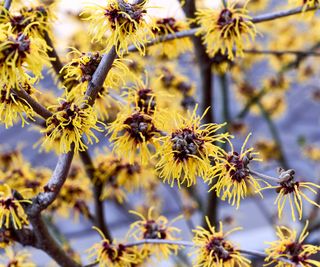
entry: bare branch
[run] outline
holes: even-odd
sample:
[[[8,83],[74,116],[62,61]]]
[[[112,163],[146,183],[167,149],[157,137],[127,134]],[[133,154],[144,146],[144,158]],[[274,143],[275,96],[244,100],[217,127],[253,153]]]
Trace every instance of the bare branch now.
[[[110,70],[114,61],[117,57],[116,50],[114,46],[113,46],[109,52],[107,53],[109,54],[104,54],[99,65],[94,74],[88,86],[86,94],[86,98],[88,102],[89,105],[93,105],[97,96],[99,91],[103,85],[108,73]]]
[[[315,7],[311,7],[304,9],[304,7],[300,7],[288,10],[282,11],[277,11],[272,13],[264,14],[254,17],[253,17],[251,21],[256,24],[268,21],[275,20],[281,18],[290,16],[298,14],[305,12],[313,11],[319,8],[318,6],[313,6]]]
[[[279,178],[277,178],[263,174],[259,172],[255,171],[251,169],[250,168],[250,173],[255,176],[260,178],[273,181],[278,183],[280,182]]]
[[[52,116],[52,113],[39,103],[33,98],[24,90],[21,87],[19,90],[13,89],[13,91],[17,96],[26,101],[35,112],[39,115],[45,119],[46,119]]]
[[[12,2],[12,0],[5,0],[4,4],[4,8],[7,10],[9,10],[11,6]]]
[[[11,231],[13,240],[19,243],[24,246],[35,246],[36,244],[36,238],[33,231],[31,229],[23,228],[19,230],[15,229],[9,230]],[[4,228],[3,230],[5,230]]]
[[[44,34],[44,39],[50,48],[47,52],[48,56],[55,60],[51,60],[51,64],[55,72],[58,77],[58,79],[62,82],[64,81],[63,76],[60,72],[63,67],[63,65],[58,55],[51,39],[47,31],[45,31]]]
[[[81,265],[77,263],[69,256],[65,252],[52,236],[50,234],[46,225],[43,220],[42,216],[38,213],[36,216],[29,218],[29,220],[33,228],[33,231],[36,238],[34,246],[44,251],[54,259],[60,266],[67,267],[80,267]]]
[[[262,116],[265,120],[268,126],[273,139],[277,146],[279,153],[279,161],[284,169],[289,169],[289,165],[285,156],[282,143],[279,132],[278,131],[269,113],[268,112],[261,103],[260,101],[257,101],[257,104],[260,110]]]
[[[311,50],[307,51],[293,50],[282,50],[277,51],[273,50],[258,50],[254,49],[252,50],[248,50],[244,49],[244,53],[250,54],[265,55],[270,55],[281,56],[287,54],[289,54],[301,56],[311,56],[318,57],[320,56],[320,52],[313,51]]]
[[[103,203],[100,199],[100,198],[102,191],[102,186],[101,182],[95,181],[94,180],[94,170],[95,168],[92,160],[88,152],[89,151],[84,151],[80,153],[80,157],[85,168],[86,172],[90,179],[93,185],[94,196],[95,214],[95,223],[104,234],[107,239],[111,242],[112,242],[112,236],[109,230],[105,221],[105,217]]]
[[[61,188],[63,185],[67,177],[70,168],[74,153],[73,150],[65,154],[62,154],[59,156],[57,164],[51,178],[47,184],[44,188],[44,192],[39,193],[33,200],[32,205],[28,207],[27,212],[29,218],[34,216],[38,214],[43,210],[47,208],[55,199],[59,193]]]
[[[305,12],[313,11],[317,9],[317,7],[312,7],[308,8],[304,11],[302,6],[298,8],[292,9],[284,11],[280,11],[257,16],[252,18],[251,21],[256,24],[285,17],[286,17],[298,14]],[[201,28],[197,27],[192,28],[192,29],[179,32],[171,34],[164,36],[157,37],[148,41],[145,45],[147,47],[154,45],[160,42],[164,42],[176,39],[180,39],[182,38],[194,36],[196,33]],[[131,45],[128,49],[129,52],[135,52],[139,50],[135,47],[135,46]],[[306,53],[307,52],[303,52],[297,51],[299,53],[293,53],[296,52],[296,51],[290,52],[292,51],[288,51],[288,53],[301,54],[305,55]],[[257,54],[257,50],[244,50],[244,52],[253,53],[256,51]],[[306,55],[311,55],[318,56],[319,53],[309,53]],[[183,8],[186,10],[189,8],[185,5]]]

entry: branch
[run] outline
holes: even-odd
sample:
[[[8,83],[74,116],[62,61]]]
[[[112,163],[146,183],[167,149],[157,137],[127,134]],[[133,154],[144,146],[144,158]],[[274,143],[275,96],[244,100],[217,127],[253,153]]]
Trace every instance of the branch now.
[[[252,18],[251,21],[256,24],[263,22],[274,20],[280,18],[286,17],[298,14],[305,12],[313,11],[319,8],[317,6],[313,7],[309,7],[305,9],[303,6],[301,7],[283,11],[278,11],[271,13],[267,14],[263,14]]]
[[[108,73],[110,70],[114,61],[117,57],[116,50],[114,46],[113,46],[109,52],[107,53],[109,54],[104,54],[99,65],[98,66],[88,86],[87,91],[85,96],[88,101],[88,105],[93,105],[97,96],[99,91],[103,85]]]
[[[12,234],[12,237],[14,241],[19,243],[24,246],[35,246],[36,242],[36,238],[33,231],[29,229],[25,228],[23,228],[19,230],[15,229],[10,230]],[[6,231],[5,229],[2,230]]]
[[[20,98],[26,101],[33,110],[39,115],[45,119],[46,119],[52,116],[52,113],[39,103],[24,90],[22,88],[18,89],[20,90],[14,89],[11,90]]]
[[[277,51],[273,50],[255,50],[257,49],[248,50],[244,49],[244,52],[249,54],[266,55],[270,55],[281,56],[287,54],[291,54],[299,56],[313,56],[317,57],[320,56],[320,52],[312,51],[291,50],[281,50]]]
[[[304,11],[302,6],[298,8],[292,9],[284,11],[275,12],[257,16],[252,18],[250,21],[256,24],[268,21],[299,14],[303,12],[307,12],[316,10],[318,7],[312,7],[308,8]],[[195,35],[197,31],[199,31],[200,27],[195,27],[188,30],[182,31],[164,36],[157,37],[148,41],[144,46],[147,47],[157,44],[160,42],[164,42],[176,39],[179,39],[187,37],[191,37]],[[309,55],[320,56],[320,53],[311,53],[300,51],[280,51],[279,54],[289,53],[305,55]],[[274,53],[270,51],[264,51],[258,52],[258,50],[244,50],[244,52],[251,53],[261,53],[265,52],[271,54],[278,53],[275,51]],[[128,52],[135,52],[139,50],[133,45],[128,47]],[[189,11],[189,15],[192,10],[186,5],[182,8]],[[190,18],[188,14],[185,15]]]
[[[32,218],[28,218],[33,228],[33,231],[36,238],[36,242],[35,242],[34,246],[42,250],[52,257],[59,265],[59,266],[68,267],[80,267],[81,265],[72,260],[59,245],[56,241],[57,240],[53,239],[49,232],[47,227],[43,220],[42,215],[38,214]]]
[[[61,62],[60,58],[57,53],[54,46],[52,41],[47,31],[45,31],[44,34],[44,40],[45,40],[47,44],[51,49],[48,50],[47,53],[49,57],[55,59],[50,61],[53,68],[58,77],[58,78],[61,82],[65,81],[63,80],[63,76],[60,72],[63,67],[63,65]]]
[[[277,178],[263,174],[259,172],[255,171],[251,169],[250,170],[250,174],[251,174],[257,177],[268,180],[273,181],[278,183],[281,181],[279,180],[281,179]]]
[[[67,177],[70,168],[74,153],[73,150],[65,154],[62,154],[59,156],[57,164],[51,178],[47,184],[44,188],[44,192],[39,193],[33,200],[32,205],[28,207],[27,212],[29,219],[39,214],[43,210],[47,208],[55,199],[59,193],[61,188],[63,185]]]
[[[171,240],[151,239],[144,239],[142,240],[141,240],[125,244],[123,245],[126,247],[140,246],[146,244],[166,244],[182,246],[187,247],[201,247],[201,246],[189,241]],[[261,258],[265,258],[269,256],[268,255],[262,252],[258,251],[243,249],[242,249],[237,250],[241,253]],[[293,263],[289,260],[284,258],[279,258],[274,260],[285,262],[288,263]]]
[[[183,246],[188,247],[192,247],[196,246],[193,242],[189,241],[172,240],[156,239],[145,239],[141,240],[124,244],[125,247],[129,247],[140,246],[146,244],[165,244]]]
[[[310,48],[310,50],[303,52],[301,51],[300,55],[299,53],[296,59],[291,62],[288,63],[280,72],[280,74],[290,70],[298,66],[300,62],[308,56],[313,54],[308,54],[320,47],[320,43],[316,43],[315,45]],[[269,91],[264,88],[265,89],[260,90],[258,94],[250,99],[244,107],[238,114],[236,117],[238,119],[242,119],[247,115],[250,110],[250,108],[260,100],[260,99]]]
[[[4,4],[4,8],[7,10],[9,10],[11,6],[12,2],[12,0],[5,0]]]
[[[102,191],[102,186],[101,182],[95,181],[94,172],[95,167],[94,166],[93,162],[88,152],[89,151],[84,151],[80,153],[80,157],[85,168],[87,174],[91,181],[93,185],[94,196],[95,214],[95,222],[98,227],[109,241],[112,242],[112,236],[109,230],[105,221],[105,217],[104,212],[103,203],[100,199],[100,198]]]
[[[261,89],[258,94],[251,98],[244,107],[238,114],[236,117],[236,119],[242,119],[247,115],[250,110],[250,108],[260,100],[267,92],[267,90],[265,89]]]
[[[289,169],[289,167],[286,159],[284,153],[281,139],[277,129],[270,115],[265,109],[263,105],[258,100],[257,104],[260,110],[262,115],[266,121],[272,136],[276,144],[279,151],[279,160],[282,165],[283,168],[285,169]]]

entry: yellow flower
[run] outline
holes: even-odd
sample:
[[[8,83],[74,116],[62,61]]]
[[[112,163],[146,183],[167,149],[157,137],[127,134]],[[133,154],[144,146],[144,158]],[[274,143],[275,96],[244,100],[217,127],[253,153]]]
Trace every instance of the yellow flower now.
[[[103,185],[103,191],[101,197],[102,200],[108,198],[116,198],[118,202],[122,203],[126,196],[125,192],[132,192],[139,189],[144,189],[148,190],[152,185],[158,181],[155,174],[154,167],[152,164],[146,166],[142,166],[136,161],[131,164],[124,158],[109,153],[108,155],[101,154],[97,156],[95,160],[96,164],[95,175],[96,182],[101,182]]]
[[[155,146],[157,147],[159,142],[158,138],[161,134],[159,130],[160,128],[156,113],[152,116],[128,107],[121,110],[120,111],[115,121],[108,126],[108,131],[111,135],[110,140],[114,146],[113,150],[127,158],[131,164],[135,161],[141,162],[143,166],[149,161]]]
[[[141,219],[131,224],[128,236],[132,237],[136,240],[148,239],[163,240],[178,240],[178,238],[174,236],[182,230],[172,226],[175,221],[181,218],[181,216],[179,216],[170,222],[169,222],[167,218],[163,216],[157,216],[153,214],[154,209],[150,208],[146,217],[142,214],[135,211],[131,211],[129,212],[136,215]],[[158,259],[163,258],[167,259],[172,253],[177,254],[179,246],[174,244],[144,244],[142,247],[142,254],[148,254],[155,255]]]
[[[49,66],[50,59],[46,52],[49,48],[43,39],[30,37],[23,33],[13,34],[9,31],[0,30],[0,63],[1,61],[0,77],[1,81],[6,81],[9,96],[9,89],[14,88],[19,88],[19,84],[28,80],[27,71],[31,71],[36,80],[42,77],[41,72],[44,66]]]
[[[266,249],[268,256],[265,261],[269,262],[265,266],[271,265],[277,267],[289,267],[293,266],[314,267],[320,267],[320,262],[314,259],[312,259],[312,255],[319,254],[320,246],[313,245],[309,244],[305,244],[304,241],[309,233],[307,232],[308,224],[308,220],[305,226],[298,239],[297,230],[292,230],[284,226],[277,226],[277,235],[279,239],[272,242],[265,242],[271,246]],[[284,262],[280,260],[284,258],[289,260],[289,262]]]
[[[207,44],[207,51],[212,58],[219,51],[223,54],[227,53],[230,60],[233,60],[235,55],[239,56],[243,56],[243,50],[244,44],[248,43],[250,39],[255,40],[256,30],[254,24],[250,21],[251,17],[247,15],[246,5],[242,8],[236,8],[236,1],[228,1],[226,8],[222,7],[216,10],[199,10],[196,14],[196,22],[200,24],[200,28],[197,34],[199,35],[203,35],[203,41],[206,46]],[[233,51],[235,47],[236,52]]]
[[[320,186],[311,182],[297,181],[294,176],[295,172],[291,169],[286,171],[280,168],[279,173],[280,173],[278,185],[274,186],[270,185],[260,190],[275,189],[278,194],[274,204],[277,204],[278,210],[278,217],[281,218],[285,204],[289,200],[292,218],[295,222],[296,216],[296,212],[300,221],[302,219],[303,211],[303,200],[305,200],[311,204],[316,206],[320,208],[320,205],[308,197],[301,189],[307,189],[314,194],[318,194],[315,188],[319,190]]]
[[[245,149],[246,144],[251,134],[249,134],[246,139],[241,149],[240,153],[234,151],[232,144],[231,145],[232,151],[228,153],[225,153],[224,157],[216,160],[214,165],[211,169],[211,173],[210,177],[214,177],[209,180],[209,184],[214,180],[212,179],[217,179],[217,181],[210,190],[215,190],[218,196],[223,200],[229,199],[227,201],[238,208],[240,205],[240,201],[246,197],[249,193],[254,192],[261,189],[259,182],[251,174],[248,166],[252,160],[260,160],[254,157],[257,153],[253,152],[253,148]],[[262,196],[260,192],[261,198]]]
[[[22,126],[23,128],[26,122],[28,124],[27,119],[33,120],[34,112],[30,105],[24,100],[17,96],[16,93],[11,90],[8,90],[6,84],[3,84],[0,89],[0,122],[5,124],[6,128],[12,127],[20,118]],[[33,94],[36,90],[28,83],[24,81],[24,84],[20,84],[19,88],[21,88],[26,91],[29,95]]]
[[[31,260],[31,256],[27,251],[23,250],[16,252],[11,248],[5,248],[5,255],[1,255],[0,258],[0,267],[6,267],[10,266],[21,267],[36,267],[36,263],[35,265]]]
[[[157,80],[149,82],[148,74],[149,73],[145,72],[145,81],[136,78],[132,86],[127,89],[129,90],[122,95],[125,97],[128,104],[129,105],[133,106],[138,110],[143,113],[147,114],[151,116],[156,115],[154,116],[160,117],[164,110],[168,108],[168,103],[174,99],[174,96],[164,91],[157,87]]]
[[[320,148],[319,146],[308,144],[310,145],[306,145],[303,149],[303,155],[309,159],[313,160],[314,161],[320,161]]]
[[[127,2],[127,0],[109,0],[107,6],[94,5],[96,6],[88,6],[84,12],[89,13],[89,16],[85,19],[90,21],[90,31],[94,41],[100,41],[106,34],[108,37],[106,43],[106,51],[110,50],[112,46],[116,46],[116,51],[119,56],[128,51],[128,47],[131,43],[138,49],[141,54],[145,54],[145,49],[144,45],[147,41],[147,37],[153,34],[150,27],[145,20],[145,16],[147,12],[145,5],[147,1],[145,0],[138,4],[132,4]]]
[[[134,266],[141,260],[139,256],[139,252],[136,247],[127,247],[123,244],[119,243],[116,243],[116,241],[110,242],[98,228],[92,227],[101,235],[102,239],[99,243],[94,244],[89,250],[90,256],[88,257],[93,258],[99,262],[99,266],[102,267],[108,266],[109,267],[130,267]]]
[[[28,222],[27,217],[21,204],[22,203],[31,203],[31,201],[29,200],[18,200],[13,196],[11,188],[6,184],[1,184],[0,187],[0,227],[10,228],[13,223],[13,227],[17,229],[21,229],[24,225],[28,225]]]
[[[28,3],[28,7],[26,6],[21,8],[17,11],[9,11],[1,7],[0,21],[3,26],[8,29],[11,29],[13,33],[17,34],[23,32],[29,36],[41,38],[43,37],[45,32],[51,33],[51,23],[55,18],[55,17],[52,11],[52,5],[36,5],[30,6],[30,3]]]
[[[11,230],[1,229],[0,232],[0,248],[3,249],[11,245],[12,245],[13,241],[12,231]]]
[[[254,145],[254,146],[259,152],[260,155],[263,161],[278,160],[279,160],[280,156],[280,152],[278,147],[276,143],[272,140],[260,139]]]
[[[203,125],[200,122],[205,114],[201,117],[196,114],[196,107],[192,114],[187,118],[177,115],[174,118],[174,124],[169,130],[167,135],[161,138],[160,138],[163,144],[158,150],[156,155],[160,158],[156,166],[160,177],[165,182],[169,182],[173,186],[176,181],[179,186],[185,182],[189,186],[196,184],[196,179],[198,175],[204,179],[210,174],[211,164],[211,158],[220,157],[222,154],[222,149],[214,143],[223,143],[228,139],[229,135],[228,133],[222,134],[217,134],[217,131],[224,126],[222,125],[212,123]]]
[[[60,153],[66,153],[71,150],[73,144],[75,153],[86,150],[87,146],[81,139],[83,135],[85,135],[88,143],[91,144],[95,141],[98,142],[98,138],[94,134],[93,130],[102,131],[101,128],[96,125],[97,121],[97,116],[93,108],[86,104],[81,98],[75,101],[71,101],[63,99],[59,99],[60,104],[50,107],[54,114],[46,120],[46,128],[40,132],[47,134],[43,142],[42,146],[47,146],[52,147],[59,140],[59,145]]]
[[[176,72],[177,66],[169,64],[164,65],[156,69],[155,74],[155,78],[152,82],[153,88],[157,88],[157,92],[161,90],[165,92],[166,97],[161,100],[161,106],[166,109],[170,109],[174,114],[174,112],[178,113],[185,114],[188,109],[193,110],[196,104],[196,101],[195,97],[196,87],[194,83],[190,81],[189,77]]]
[[[286,92],[290,87],[290,82],[291,84],[290,78],[283,74],[279,74],[279,75],[269,77],[263,80],[263,87],[267,90],[271,91],[272,92]]]
[[[252,0],[248,1],[248,9],[251,11],[257,12],[261,11],[265,11],[268,7],[269,3],[269,0]]]
[[[190,38],[186,37],[187,38],[182,38],[170,40],[171,41],[161,42],[150,47],[148,50],[152,56],[165,56],[170,59],[175,58],[184,53],[192,50],[192,43]],[[189,29],[188,23],[183,21],[177,20],[173,17],[154,19],[154,26],[152,30],[156,37],[164,37],[170,34],[174,35],[179,32],[185,30]]]
[[[289,2],[294,3],[299,5],[303,5],[304,11],[308,8],[316,7],[319,6],[320,3],[319,0],[289,0]]]
[[[77,97],[84,94],[86,92],[88,85],[91,81],[96,70],[101,61],[102,57],[101,53],[97,52],[91,53],[82,53],[74,48],[69,54],[73,58],[70,62],[64,66],[60,72],[64,77],[65,81],[64,81],[66,88],[67,86],[68,95],[73,97]],[[125,84],[125,78],[128,74],[129,70],[122,60],[116,59],[113,63],[112,67],[100,91],[100,97],[108,95],[108,88],[118,89],[121,85]],[[104,94],[103,91],[107,91]]]
[[[7,184],[11,188],[21,193],[24,198],[32,198],[35,194],[39,193],[46,182],[47,182],[51,175],[51,170],[44,168],[33,168],[27,160],[23,158],[22,154],[19,151],[15,154],[10,155],[10,160],[6,161],[6,167],[0,174],[0,184]],[[24,190],[28,188],[30,190]]]
[[[223,231],[223,225],[220,221],[220,230],[216,231],[215,227],[211,225],[211,224],[207,216],[206,221],[208,225],[209,231],[199,225],[194,231],[195,235],[193,241],[197,248],[194,252],[197,256],[193,264],[194,267],[235,267],[239,266],[244,267],[250,267],[250,260],[241,255],[240,253],[233,243],[227,240],[225,238],[233,232],[242,229],[239,227],[231,230],[225,233]]]

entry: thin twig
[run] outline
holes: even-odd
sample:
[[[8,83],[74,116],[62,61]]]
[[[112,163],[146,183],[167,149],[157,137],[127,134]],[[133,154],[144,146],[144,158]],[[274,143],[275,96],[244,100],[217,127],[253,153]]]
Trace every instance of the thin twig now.
[[[4,5],[3,7],[7,10],[9,10],[11,6],[12,2],[12,0],[5,0]]]
[[[193,242],[189,241],[174,240],[156,239],[144,239],[142,240],[136,241],[125,244],[124,245],[125,247],[129,247],[140,246],[146,244],[162,244],[175,245],[187,247],[194,247],[195,245]]]
[[[299,13],[313,11],[317,9],[317,7],[313,7],[307,8],[304,12],[302,7],[298,7],[300,8],[296,8],[288,10],[265,14],[260,15],[252,18],[250,21],[256,24],[268,21],[299,14]],[[188,37],[192,37],[199,31],[200,27],[195,27],[188,30],[182,31],[164,36],[157,37],[148,41],[144,46],[147,47],[154,45],[160,42],[164,42],[172,40],[177,39]],[[128,47],[128,52],[135,52],[139,50],[133,45]],[[193,1],[187,1],[187,4],[183,6],[183,10],[188,10],[189,14],[191,9],[186,5]],[[244,50],[244,52],[248,51],[248,53],[257,53],[258,50]],[[306,53],[308,52],[299,51],[298,54],[305,55],[303,56],[310,55]],[[313,53],[309,54],[318,56],[318,54]],[[293,52],[287,51],[291,54]],[[188,15],[187,13],[187,17],[189,17]]]
[[[53,239],[49,232],[47,227],[43,220],[41,214],[37,214],[37,215],[29,218],[29,220],[34,230],[34,234],[36,238],[36,241],[34,245],[35,247],[40,249],[44,251],[54,259],[60,266],[65,267],[80,267],[81,265],[75,262],[71,257],[67,255],[63,249],[59,246],[55,239]]]
[[[260,90],[258,94],[257,94],[249,100],[243,108],[238,114],[236,117],[236,119],[243,119],[248,113],[253,105],[263,97],[267,92],[267,90],[265,89],[261,89],[263,90]]]
[[[287,17],[305,12],[313,11],[319,8],[316,6],[313,7],[309,7],[305,9],[303,8],[305,7],[300,7],[288,10],[282,11],[277,11],[272,13],[264,14],[257,16],[252,18],[251,21],[256,24],[268,21],[272,21],[280,18]]]
[[[244,53],[250,54],[265,55],[270,55],[281,56],[287,54],[291,54],[299,56],[313,56],[317,57],[320,56],[320,52],[312,51],[291,50],[277,50],[279,51],[273,50],[260,50],[254,49],[248,50],[250,49],[243,49]]]
[[[73,149],[66,154],[62,154],[59,156],[57,164],[51,178],[45,187],[45,192],[41,192],[34,198],[31,206],[27,209],[27,213],[29,217],[33,217],[38,214],[43,210],[47,208],[55,199],[59,193],[61,188],[66,180],[68,174],[74,154]]]
[[[88,101],[88,105],[93,105],[97,96],[99,91],[103,85],[108,73],[110,70],[114,61],[117,57],[116,50],[114,46],[113,46],[109,52],[107,53],[109,54],[104,54],[99,65],[98,66],[88,86],[86,93],[86,98]]]
[[[103,233],[107,239],[111,242],[112,242],[112,236],[109,229],[106,224],[104,210],[103,203],[100,199],[101,194],[102,190],[102,183],[98,181],[95,181],[94,172],[95,167],[88,151],[84,151],[80,153],[80,157],[85,168],[87,174],[91,181],[93,185],[94,198],[95,212],[95,222],[97,226]]]
[[[228,78],[226,73],[219,75],[220,84],[221,88],[222,104],[222,113],[223,121],[228,123],[228,125],[231,121],[230,111],[229,94]]]
[[[45,119],[46,119],[52,116],[52,113],[38,102],[32,97],[24,90],[21,87],[19,90],[13,89],[12,90],[18,97],[22,99],[28,103],[31,108],[39,115]]]
[[[277,146],[277,148],[279,152],[279,160],[282,165],[283,168],[285,169],[289,169],[289,166],[286,159],[283,149],[282,140],[281,142],[280,136],[276,127],[270,115],[263,106],[260,101],[257,101],[257,104],[260,110],[263,117],[266,121],[269,128],[271,134]]]
[[[55,72],[58,77],[58,79],[62,82],[64,81],[63,76],[60,72],[63,67],[63,65],[58,55],[51,39],[47,31],[45,31],[44,34],[44,39],[49,47],[51,48],[49,49],[48,49],[47,53],[50,58],[52,58],[51,63],[52,66]]]
[[[263,174],[259,172],[255,171],[251,169],[250,168],[250,173],[255,176],[260,178],[272,181],[279,183],[280,179],[278,178],[277,178]]]
[[[202,247],[190,241],[176,240],[171,240],[151,239],[144,239],[142,240],[136,241],[124,244],[121,244],[125,247],[129,247],[142,246],[147,244],[160,245],[175,245],[183,247],[187,247],[191,248],[196,247]],[[259,251],[243,249],[240,249],[236,251],[238,251],[243,254],[244,254],[265,259],[268,255],[264,253]],[[275,260],[284,262],[289,263],[293,263],[289,260],[284,258],[280,258],[276,259],[273,260]],[[87,267],[91,266],[90,267],[94,266],[98,264],[98,262],[94,262],[94,263],[84,266]]]

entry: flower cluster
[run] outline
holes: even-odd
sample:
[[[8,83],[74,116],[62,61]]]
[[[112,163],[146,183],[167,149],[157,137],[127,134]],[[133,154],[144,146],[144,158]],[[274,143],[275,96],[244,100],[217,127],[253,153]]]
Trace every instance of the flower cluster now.
[[[28,122],[25,116],[29,119],[33,119],[34,114],[33,110],[28,103],[16,94],[12,89],[8,91],[6,83],[5,85],[4,83],[0,89],[0,122],[4,124],[7,128],[12,127],[20,118],[22,123],[22,127]],[[18,90],[23,89],[26,93],[30,95],[35,93],[35,89],[26,81],[24,83],[20,83]]]
[[[223,231],[223,226],[221,222],[219,231],[218,232],[214,226],[213,227],[206,216],[206,221],[208,225],[208,230],[202,227],[198,226],[194,231],[195,235],[193,239],[194,244],[198,247],[195,252],[197,255],[194,262],[193,266],[198,267],[209,267],[213,266],[222,267],[233,267],[237,266],[250,267],[250,260],[249,260],[243,256],[232,242],[225,238],[234,231],[241,229],[242,228],[236,228],[229,231],[225,233]]]
[[[1,7],[0,23],[6,28],[17,34],[22,32],[32,37],[41,38],[46,34],[51,33],[51,24],[55,18],[54,14],[52,11],[54,5],[44,5],[46,4],[35,5],[31,4],[29,7],[25,6],[17,10],[9,11]]]
[[[278,214],[279,218],[281,217],[287,200],[289,201],[290,208],[293,221],[297,220],[296,219],[296,212],[300,221],[302,219],[303,211],[303,199],[320,209],[320,205],[311,199],[307,194],[302,191],[303,189],[308,190],[313,194],[317,194],[316,189],[320,189],[320,185],[311,182],[297,181],[295,178],[295,171],[291,169],[287,170],[280,169],[279,170],[279,180],[278,185],[273,186],[269,185],[261,190],[270,189],[275,189],[278,194],[277,199],[276,197],[275,203],[278,207]]]
[[[91,145],[94,141],[98,142],[93,130],[101,131],[101,128],[95,124],[98,122],[95,110],[80,98],[75,101],[67,100],[69,99],[60,99],[60,104],[49,107],[53,111],[53,115],[46,120],[46,128],[42,132],[46,134],[42,146],[48,147],[50,148],[58,144],[60,153],[66,153],[74,149],[75,152],[84,151],[88,146],[83,142],[82,137],[84,134]]]
[[[158,151],[158,155],[160,159],[156,167],[159,172],[159,176],[163,178],[164,182],[168,181],[172,185],[177,181],[178,185],[183,184],[185,181],[188,187],[196,183],[196,177],[198,176],[206,178],[206,177],[210,176],[211,168],[211,158],[218,158],[223,154],[222,149],[214,143],[224,143],[228,138],[228,134],[217,134],[217,131],[224,125],[214,124],[201,125],[200,122],[202,118],[196,114],[196,108],[188,119],[181,116],[176,116],[174,119],[175,124],[170,128],[166,136],[161,138],[162,144]]]
[[[214,168],[212,168],[212,177],[216,178],[217,180],[211,189],[211,190],[215,190],[218,196],[221,196],[222,200],[228,199],[229,203],[236,206],[238,208],[240,204],[241,199],[245,197],[249,194],[253,194],[260,190],[261,188],[258,180],[254,178],[251,174],[248,166],[252,160],[259,160],[253,157],[258,153],[253,152],[253,148],[245,149],[246,144],[250,135],[248,135],[241,149],[240,153],[234,151],[233,146],[231,152],[225,153],[224,157],[221,157],[220,162],[216,161],[214,164]],[[211,177],[209,184],[213,181]]]
[[[23,226],[28,224],[27,216],[26,215],[22,206],[23,203],[31,203],[31,201],[27,200],[18,200],[13,194],[12,189],[6,184],[2,184],[4,185],[0,185],[0,227],[11,228],[12,226],[17,229],[21,229]]]
[[[159,240],[179,240],[176,236],[181,230],[171,225],[180,217],[180,216],[170,222],[168,220],[165,216],[158,216],[154,214],[153,207],[148,210],[147,216],[131,210],[131,213],[136,215],[141,219],[131,224],[130,229],[128,235],[136,240],[150,239]],[[141,253],[145,255],[152,254],[150,255],[155,255],[158,259],[163,258],[167,259],[171,254],[177,254],[179,247],[178,245],[169,243],[167,244],[161,244],[149,245],[147,244],[143,245]]]
[[[266,259],[267,263],[266,266],[272,265],[277,267],[296,266],[303,266],[308,267],[319,266],[319,262],[311,257],[317,254],[320,252],[320,247],[315,245],[307,244],[304,242],[309,233],[307,232],[308,226],[308,220],[305,226],[298,239],[297,231],[284,226],[277,226],[277,232],[278,240],[271,242],[267,242],[270,246],[265,250],[268,255]],[[284,259],[288,259],[289,262],[279,261],[279,259]]]
[[[203,41],[206,46],[207,44],[207,51],[212,57],[220,51],[223,55],[227,53],[229,59],[233,60],[235,55],[239,56],[243,56],[243,52],[244,42],[249,42],[250,39],[254,40],[256,33],[255,25],[250,21],[251,17],[247,15],[248,12],[245,7],[239,8],[236,6],[237,2],[228,1],[227,6],[214,10],[199,10],[197,13],[196,22],[200,24],[200,28],[198,32],[199,35],[203,35]]]
[[[146,5],[146,1],[136,4],[132,4],[125,0],[110,0],[107,6],[88,6],[85,12],[88,13],[87,20],[90,20],[91,25],[91,34],[93,37],[93,41],[100,41],[105,35],[107,36],[106,51],[109,51],[114,45],[116,48],[117,55],[122,55],[123,53],[128,51],[128,46],[132,43],[139,50],[141,54],[145,54],[145,49],[144,45],[146,42],[149,35],[153,36],[153,33],[145,18],[147,13]]]
[[[20,267],[36,267],[36,264],[31,260],[31,256],[28,252],[23,250],[15,252],[12,248],[6,248],[5,250],[5,254],[0,256],[0,266],[3,267],[7,266],[7,267],[11,266]]]
[[[192,50],[192,43],[189,38],[185,37],[180,39],[174,39],[170,41],[162,42],[153,46],[151,46],[148,50],[152,56],[164,56],[170,59],[175,58],[181,54]],[[156,38],[162,38],[167,36],[170,34],[174,35],[180,31],[189,30],[188,23],[176,19],[173,17],[164,18],[154,19],[154,27],[152,30]]]
[[[121,203],[126,199],[126,193],[135,191],[139,189],[143,189],[147,191],[158,181],[155,176],[154,167],[151,163],[149,166],[141,166],[141,164],[135,161],[133,163],[129,163],[125,158],[120,157],[110,153],[108,155],[100,154],[96,157],[95,161],[97,167],[95,171],[95,175],[96,183],[102,183],[103,187],[102,193],[100,197],[102,200],[107,199],[115,199]]]
[[[19,84],[28,81],[28,76],[27,71],[33,72],[32,73],[37,80],[42,77],[41,72],[44,66],[49,66],[50,59],[47,54],[47,50],[50,49],[43,39],[28,36],[26,33],[20,32],[16,34],[11,32],[11,30],[0,29],[0,39],[1,43],[0,48],[0,62],[1,64],[0,77],[2,81],[6,81],[6,86],[9,95],[9,89],[14,88],[19,88]]]

